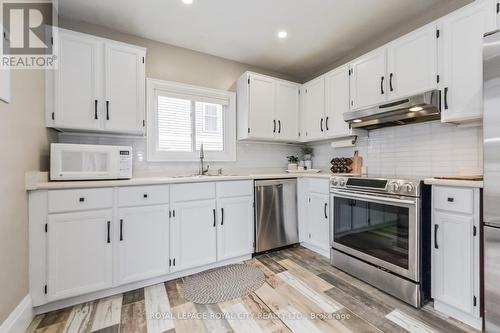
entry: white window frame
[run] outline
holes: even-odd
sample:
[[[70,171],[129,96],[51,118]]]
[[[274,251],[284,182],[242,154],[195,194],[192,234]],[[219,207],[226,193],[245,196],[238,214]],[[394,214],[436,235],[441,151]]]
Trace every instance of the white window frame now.
[[[189,152],[177,152],[163,151],[158,149],[158,128],[157,97],[160,92],[172,95],[176,95],[180,98],[198,98],[212,100],[221,100],[228,104],[223,112],[224,148],[224,152],[212,151],[205,151],[205,160],[214,162],[223,161],[236,161],[236,93],[227,91],[169,81],[148,78],[146,79],[147,101],[147,160],[154,162],[186,162],[199,161],[199,151]]]

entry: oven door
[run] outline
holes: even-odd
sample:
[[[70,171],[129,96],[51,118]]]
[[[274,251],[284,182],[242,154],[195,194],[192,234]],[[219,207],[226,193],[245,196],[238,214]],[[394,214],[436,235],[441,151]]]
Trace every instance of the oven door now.
[[[419,214],[420,202],[418,198],[395,196],[389,196],[363,192],[338,190],[331,190],[331,196],[333,211],[333,228],[332,247],[336,249],[404,277],[419,283],[419,256],[420,218]]]

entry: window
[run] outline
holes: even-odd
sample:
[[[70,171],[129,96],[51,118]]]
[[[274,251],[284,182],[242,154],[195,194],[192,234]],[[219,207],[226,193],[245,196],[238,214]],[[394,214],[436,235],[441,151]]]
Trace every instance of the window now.
[[[148,161],[197,161],[199,157],[199,151],[203,143],[206,159],[210,161],[235,161],[236,136],[235,93],[171,82],[148,79],[147,85],[148,105]]]

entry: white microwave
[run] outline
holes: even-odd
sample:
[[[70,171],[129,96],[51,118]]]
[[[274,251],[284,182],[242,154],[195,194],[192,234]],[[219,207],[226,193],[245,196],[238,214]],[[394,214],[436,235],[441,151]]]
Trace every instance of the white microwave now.
[[[132,147],[122,146],[98,145],[68,144],[52,143],[50,151],[50,180],[83,180],[118,179],[128,179],[132,178]]]

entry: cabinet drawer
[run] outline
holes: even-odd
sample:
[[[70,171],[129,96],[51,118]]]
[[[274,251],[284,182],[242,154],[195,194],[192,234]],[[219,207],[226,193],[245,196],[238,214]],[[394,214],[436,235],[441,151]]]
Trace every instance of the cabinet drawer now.
[[[98,209],[109,208],[113,206],[113,188],[101,188],[97,189],[78,189],[60,190],[48,191],[48,209],[49,213],[63,212],[83,210]]]
[[[200,183],[178,184],[172,185],[172,202],[189,201],[210,199],[215,199],[215,183],[211,182],[205,183]]]
[[[437,209],[453,212],[469,214],[473,213],[474,200],[473,193],[473,189],[464,188],[460,188],[441,186],[434,186],[433,190],[433,194],[434,208]]]
[[[329,194],[329,179],[307,179],[308,187],[309,192],[321,193],[322,194]]]
[[[137,186],[123,187],[119,188],[118,193],[118,204],[120,207],[129,206],[152,205],[161,204],[169,204],[169,185],[154,185],[152,186]]]
[[[253,181],[244,181],[225,181],[216,183],[217,189],[217,196],[220,198],[226,197],[247,196],[253,196]]]

